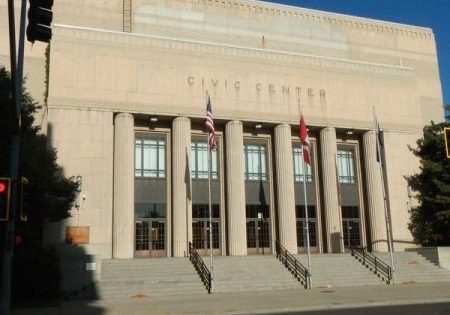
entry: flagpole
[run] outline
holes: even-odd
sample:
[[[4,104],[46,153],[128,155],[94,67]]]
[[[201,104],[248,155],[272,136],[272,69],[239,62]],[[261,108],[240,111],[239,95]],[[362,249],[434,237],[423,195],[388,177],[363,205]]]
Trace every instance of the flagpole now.
[[[307,200],[306,179],[306,175],[307,167],[304,158],[303,144],[301,143],[302,162],[303,170],[303,188],[304,192],[305,210],[305,222],[306,228],[305,226],[306,234],[307,250],[308,266],[308,270],[310,274],[309,288],[311,289],[312,285],[312,277],[311,266],[310,247],[309,228],[309,224],[308,205]]]
[[[214,289],[213,280],[214,279],[213,272],[213,248],[212,239],[213,241],[212,234],[213,230],[212,221],[211,199],[211,150],[209,138],[209,133],[207,134],[208,156],[208,195],[209,217],[209,230],[210,264],[210,270],[211,278],[210,289],[210,293],[213,293]],[[207,91],[207,93],[207,103],[209,96]]]
[[[375,107],[373,107],[373,111],[375,128],[375,132],[377,148],[377,152],[379,159],[379,164],[381,180],[382,186],[384,210],[385,214],[385,220],[387,236],[388,245],[392,274],[392,281],[394,285],[396,283],[394,259],[393,256],[393,243],[391,231],[390,212],[389,214],[387,204],[386,189],[384,180],[383,163],[383,158],[381,154],[381,150],[379,140],[379,132],[380,132],[378,123],[377,118],[375,112]]]

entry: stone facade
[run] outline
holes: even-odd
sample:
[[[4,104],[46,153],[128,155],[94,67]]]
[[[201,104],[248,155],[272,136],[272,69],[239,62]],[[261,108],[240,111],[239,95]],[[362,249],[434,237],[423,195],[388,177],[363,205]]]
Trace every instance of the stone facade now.
[[[164,200],[152,205],[165,205],[163,256],[184,256],[189,242],[196,238],[198,220],[194,216],[201,212],[190,192],[203,185],[200,181],[187,182],[185,174],[195,136],[204,136],[205,94],[210,93],[217,131],[222,140],[218,152],[217,206],[219,210],[218,240],[219,253],[225,255],[246,255],[253,241],[273,253],[274,241],[279,240],[291,251],[302,250],[298,235],[301,231],[303,196],[293,184],[298,172],[289,165],[295,156],[300,112],[305,116],[313,146],[312,182],[307,185],[308,207],[314,208],[315,249],[320,252],[341,252],[354,241],[373,250],[386,250],[386,230],[381,177],[377,167],[373,126],[373,108],[383,129],[386,154],[386,183],[396,251],[413,245],[408,226],[407,188],[404,176],[417,171],[418,162],[407,149],[421,134],[421,128],[431,120],[443,121],[442,99],[434,35],[430,29],[256,1],[171,0],[77,1],[59,0],[54,5],[55,15],[50,55],[48,114],[43,121],[51,143],[57,148],[59,161],[68,176],[82,175],[83,183],[79,207],[73,209],[71,218],[47,231],[46,242],[63,245],[65,226],[90,226],[90,243],[82,245],[87,253],[102,258],[135,258],[138,239],[137,230],[145,220],[134,219],[138,186],[143,183],[133,177],[133,134],[137,132],[161,139],[165,157],[164,172],[159,183],[147,183],[157,191],[165,191]],[[30,90],[35,96],[44,89],[42,83],[46,72],[35,70],[44,65],[43,48],[39,45],[27,50]],[[260,188],[248,178],[248,160],[242,160],[244,150],[250,149],[252,144],[265,150],[264,163],[267,173],[262,174]],[[342,152],[351,152],[352,177],[346,179],[337,171]],[[255,221],[270,236],[267,244],[251,233]],[[0,62],[6,63],[6,45],[1,45]],[[257,218],[248,213],[257,208]],[[5,34],[5,25],[1,24],[0,34]]]

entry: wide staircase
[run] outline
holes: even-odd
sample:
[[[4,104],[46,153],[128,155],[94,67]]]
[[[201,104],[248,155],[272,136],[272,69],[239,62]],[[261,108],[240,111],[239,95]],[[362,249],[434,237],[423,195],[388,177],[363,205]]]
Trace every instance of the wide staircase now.
[[[102,263],[101,278],[97,285],[97,289],[101,298],[108,299],[130,297],[144,297],[159,296],[169,294],[173,295],[186,294],[208,294],[192,264],[188,258],[155,258],[153,259],[125,259],[103,260]]]
[[[393,252],[396,284],[418,283],[437,282],[450,282],[450,271],[445,269],[440,268],[416,252]],[[389,253],[374,253],[375,256],[381,259],[389,265],[391,265]]]
[[[372,273],[358,261],[349,254],[313,254],[311,257],[311,270],[312,276],[311,278],[312,288],[324,288],[341,287],[356,286],[379,285],[385,284],[382,280]],[[307,268],[307,254],[299,254],[294,256]]]
[[[275,256],[270,255],[264,256],[260,255],[258,256],[224,256],[214,257],[214,292],[258,291],[265,290],[292,289],[305,290],[302,285],[281,263]],[[209,258],[204,258],[205,262],[209,269]]]

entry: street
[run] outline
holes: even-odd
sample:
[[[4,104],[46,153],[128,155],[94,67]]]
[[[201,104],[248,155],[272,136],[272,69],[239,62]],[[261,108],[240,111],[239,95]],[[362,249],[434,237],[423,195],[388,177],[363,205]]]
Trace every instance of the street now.
[[[296,315],[294,314],[303,315],[446,315],[450,314],[450,303],[435,303],[433,304],[417,304],[405,305],[383,306],[371,307],[340,309],[335,309],[315,311],[275,313],[263,313],[265,314],[274,315],[283,314]]]

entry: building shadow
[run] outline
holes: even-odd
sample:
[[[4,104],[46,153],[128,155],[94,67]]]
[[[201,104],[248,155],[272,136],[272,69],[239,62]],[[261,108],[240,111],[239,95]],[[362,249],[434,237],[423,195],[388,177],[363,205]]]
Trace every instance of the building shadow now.
[[[83,246],[89,243],[89,235],[87,241],[76,241],[68,232],[66,219],[56,221],[66,215],[50,216],[57,222],[45,222],[50,219],[44,214],[43,207],[55,210],[60,209],[52,204],[53,208],[47,203],[40,203],[38,196],[42,193],[40,186],[33,186],[32,179],[37,177],[32,168],[28,170],[23,168],[23,176],[31,175],[28,191],[23,194],[24,202],[22,206],[28,214],[28,220],[24,222],[17,219],[12,284],[12,314],[63,314],[67,304],[73,302],[79,314],[102,315],[106,311],[100,307],[93,305],[92,301],[99,299],[97,284],[100,277],[100,259],[88,254]],[[74,184],[65,179],[64,170],[59,166],[53,174],[51,185],[55,186],[44,192],[50,195],[54,193],[53,198],[64,204],[60,199],[68,196],[61,192],[69,189]],[[48,136],[39,136],[40,140],[28,149],[24,148],[22,152],[23,158],[27,158],[31,155],[30,150],[46,151],[42,147],[51,148],[52,126],[48,125]],[[72,205],[76,207],[76,202]]]

